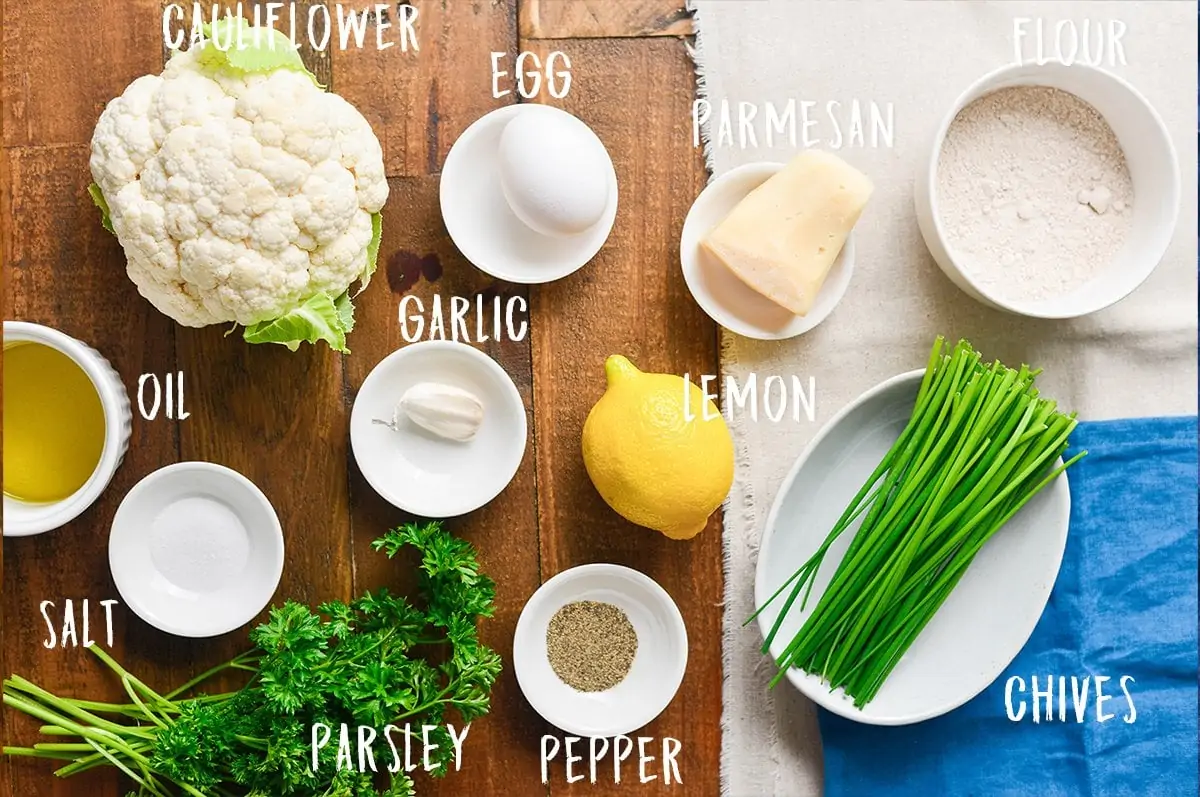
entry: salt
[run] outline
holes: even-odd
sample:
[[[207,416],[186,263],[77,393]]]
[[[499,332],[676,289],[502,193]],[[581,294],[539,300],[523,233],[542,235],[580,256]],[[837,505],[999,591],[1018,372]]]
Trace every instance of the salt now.
[[[989,294],[1012,301],[1040,301],[1072,293],[1105,271],[1124,244],[1132,224],[1132,215],[1121,211],[1132,205],[1133,186],[1123,152],[1110,126],[1094,108],[1071,93],[1048,87],[1023,86],[998,90],[971,103],[958,114],[948,130],[937,162],[937,208],[957,263]]]
[[[250,555],[250,540],[244,524],[238,514],[224,503],[208,496],[195,495],[183,498],[164,507],[153,520],[151,531],[151,558],[159,574],[177,588],[198,593],[214,592],[241,576]]]

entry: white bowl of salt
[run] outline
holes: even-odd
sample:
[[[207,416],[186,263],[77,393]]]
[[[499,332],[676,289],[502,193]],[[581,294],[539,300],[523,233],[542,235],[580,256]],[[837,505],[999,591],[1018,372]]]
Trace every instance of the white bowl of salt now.
[[[1115,75],[1088,65],[1054,63],[1005,66],[979,79],[961,94],[940,124],[914,187],[918,225],[935,262],[958,287],[986,305],[1016,314],[1042,318],[1072,318],[1092,313],[1114,304],[1133,292],[1155,269],[1172,239],[1180,202],[1180,176],[1175,150],[1159,115],[1133,86]]]
[[[230,468],[207,462],[184,462],[166,466],[146,476],[129,491],[115,514],[109,541],[109,560],[114,582],[125,604],[148,624],[177,636],[199,638],[221,635],[248,623],[269,604],[282,575],[284,542],[280,521],[268,498],[248,478]]]

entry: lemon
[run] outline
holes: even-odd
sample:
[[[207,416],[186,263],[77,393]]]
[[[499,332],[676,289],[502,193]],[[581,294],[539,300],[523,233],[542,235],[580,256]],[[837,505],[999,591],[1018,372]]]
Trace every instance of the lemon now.
[[[706,399],[700,388],[677,375],[642,373],[624,356],[612,355],[605,362],[607,389],[588,416],[583,428],[582,449],[586,470],[601,496],[615,511],[633,523],[658,530],[672,539],[690,539],[704,528],[709,517],[727,497],[733,479],[734,455],[731,435],[714,402]]]

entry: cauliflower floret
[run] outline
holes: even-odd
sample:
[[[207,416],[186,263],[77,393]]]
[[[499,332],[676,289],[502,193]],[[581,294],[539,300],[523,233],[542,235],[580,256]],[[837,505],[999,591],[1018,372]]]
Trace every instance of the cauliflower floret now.
[[[307,74],[289,69],[250,74],[205,66],[196,49],[173,56],[161,75],[138,78],[104,109],[93,135],[90,168],[108,206],[112,226],[126,253],[128,274],[146,300],[182,325],[195,327],[232,322],[247,326],[283,316],[322,291],[337,297],[366,272],[373,231],[372,216],[383,208],[388,192],[380,144],[363,116],[343,98],[320,89]]]

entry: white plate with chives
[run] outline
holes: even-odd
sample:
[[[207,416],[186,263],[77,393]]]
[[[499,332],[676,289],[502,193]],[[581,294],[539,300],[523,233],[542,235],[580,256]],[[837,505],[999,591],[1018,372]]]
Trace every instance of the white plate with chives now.
[[[858,722],[881,725],[902,725],[930,719],[954,709],[980,693],[999,676],[1028,640],[1046,605],[1063,557],[1071,502],[1065,475],[1058,475],[1022,506],[986,543],[870,699],[859,707],[843,687],[833,689],[827,680],[793,665],[781,676],[825,709]],[[925,373],[924,369],[897,376],[871,389],[841,411],[816,436],[785,478],[767,521],[759,555],[755,589],[755,606],[762,607],[815,553],[907,425]],[[818,567],[806,605],[798,598],[781,622],[768,651],[777,663],[814,612],[867,514],[866,510],[829,547]],[[873,668],[878,657],[863,656],[861,647],[852,655],[862,663],[847,662],[834,672],[835,679],[850,678],[858,695],[870,691],[863,668]],[[756,617],[764,638],[770,633],[791,590],[787,588]],[[808,660],[853,651],[843,636]],[[837,624],[840,615],[825,612]]]

